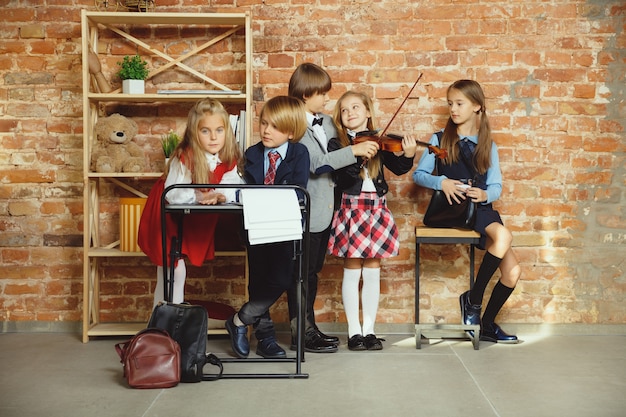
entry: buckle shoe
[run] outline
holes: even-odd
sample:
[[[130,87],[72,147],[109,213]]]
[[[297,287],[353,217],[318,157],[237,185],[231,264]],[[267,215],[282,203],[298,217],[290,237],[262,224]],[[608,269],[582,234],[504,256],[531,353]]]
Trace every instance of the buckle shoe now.
[[[480,336],[480,341],[485,341],[497,343],[507,343],[514,344],[519,342],[518,338],[514,335],[510,335],[503,331],[500,326],[495,323],[486,324],[481,327]]]
[[[360,351],[367,350],[367,348],[365,342],[365,338],[360,334],[356,334],[349,338],[348,343],[348,349],[354,351]]]
[[[264,358],[268,359],[272,359],[285,358],[286,354],[285,350],[278,344],[275,337],[271,336],[260,340],[258,342],[256,350],[256,354]]]
[[[383,348],[382,341],[385,341],[385,339],[379,338],[375,335],[373,334],[369,334],[364,337],[364,341],[366,349],[369,350],[382,350]]]
[[[244,359],[248,357],[250,349],[249,348],[249,342],[247,338],[247,326],[239,326],[235,325],[233,320],[234,316],[232,316],[226,320],[225,325],[227,331],[230,337],[231,346],[236,355],[240,358]]]

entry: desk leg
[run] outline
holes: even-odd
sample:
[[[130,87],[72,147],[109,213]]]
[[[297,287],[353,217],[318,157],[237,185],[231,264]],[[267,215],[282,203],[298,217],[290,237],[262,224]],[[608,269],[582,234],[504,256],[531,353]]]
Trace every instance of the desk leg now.
[[[416,240],[415,251],[415,306],[414,311],[415,309],[415,318],[414,323],[417,324],[419,323],[419,305],[420,283],[419,285],[420,279],[420,244]]]

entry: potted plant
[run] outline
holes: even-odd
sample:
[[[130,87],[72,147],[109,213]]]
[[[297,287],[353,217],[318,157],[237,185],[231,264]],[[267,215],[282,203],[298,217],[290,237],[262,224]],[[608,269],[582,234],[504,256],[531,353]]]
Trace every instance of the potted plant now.
[[[171,129],[168,133],[162,136],[161,141],[162,147],[166,161],[169,159],[172,153],[181,140],[178,134]]]
[[[125,56],[122,61],[117,63],[120,68],[118,75],[122,81],[122,91],[126,94],[143,94],[145,90],[145,79],[149,76],[149,71],[147,68],[147,62],[138,55],[131,56]]]

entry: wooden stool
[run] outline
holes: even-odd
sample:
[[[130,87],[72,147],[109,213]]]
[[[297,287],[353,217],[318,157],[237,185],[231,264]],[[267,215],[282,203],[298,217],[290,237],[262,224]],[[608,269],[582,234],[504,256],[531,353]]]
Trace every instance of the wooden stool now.
[[[475,351],[479,349],[479,343],[480,325],[451,324],[419,324],[420,264],[420,244],[470,244],[470,290],[473,286],[474,282],[474,263],[475,247],[479,242],[480,238],[480,234],[472,230],[457,229],[449,228],[437,228],[421,227],[417,226],[415,232],[416,236],[415,259],[415,316],[416,348],[421,349],[421,339],[423,335],[422,330],[431,330],[440,333],[455,331],[473,331],[473,337],[469,337],[471,338]]]

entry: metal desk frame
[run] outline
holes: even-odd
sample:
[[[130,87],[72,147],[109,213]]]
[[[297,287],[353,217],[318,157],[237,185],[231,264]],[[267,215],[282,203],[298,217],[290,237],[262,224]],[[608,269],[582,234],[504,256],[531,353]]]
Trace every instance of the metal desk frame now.
[[[310,197],[306,189],[299,186],[289,185],[248,185],[240,184],[236,185],[228,184],[175,184],[164,189],[161,199],[161,219],[163,262],[164,288],[164,300],[170,300],[173,293],[173,286],[174,262],[168,267],[166,220],[166,214],[178,215],[178,230],[177,237],[183,234],[182,223],[183,215],[195,213],[234,213],[243,211],[243,206],[238,204],[203,205],[197,204],[169,204],[165,198],[168,192],[176,188],[205,188],[218,189],[222,188],[253,189],[265,188],[280,189],[291,189],[301,192],[304,197],[304,202],[300,202],[304,220],[302,240],[295,242],[298,271],[296,278],[298,306],[296,340],[296,356],[276,359],[254,358],[241,359],[237,358],[219,358],[224,363],[261,363],[284,362],[295,363],[295,373],[224,373],[221,378],[226,379],[261,378],[278,378],[297,379],[308,378],[308,374],[302,372],[301,365],[304,358],[303,342],[305,309],[306,305],[302,301],[303,286],[307,278],[310,216]],[[180,254],[182,242],[173,237],[169,255],[175,260]]]

